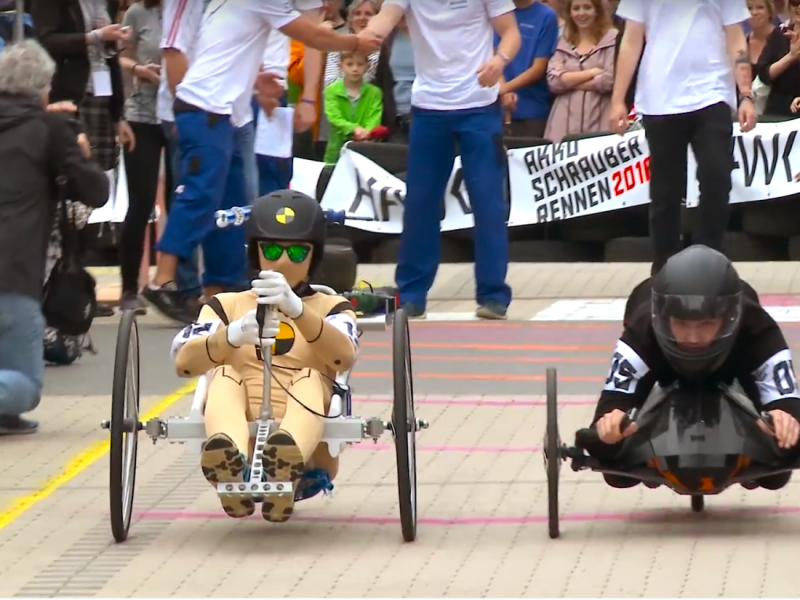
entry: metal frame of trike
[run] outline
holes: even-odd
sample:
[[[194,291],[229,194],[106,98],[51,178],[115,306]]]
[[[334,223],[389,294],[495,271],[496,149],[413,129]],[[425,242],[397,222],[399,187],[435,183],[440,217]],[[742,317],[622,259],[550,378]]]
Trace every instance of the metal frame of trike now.
[[[415,412],[408,317],[405,311],[396,307],[394,298],[386,298],[386,314],[374,317],[358,318],[359,334],[368,331],[384,331],[391,326],[393,335],[393,410],[390,422],[377,417],[365,419],[351,415],[352,398],[349,383],[350,371],[338,374],[335,379],[339,393],[334,395],[324,428],[323,439],[333,456],[338,456],[344,447],[370,439],[376,442],[387,431],[393,435],[396,452],[400,519],[403,538],[408,542],[416,540],[417,518],[416,454],[416,433],[428,427],[428,423],[415,417]],[[139,432],[143,430],[154,443],[160,440],[193,446],[198,454],[206,437],[203,415],[207,386],[205,376],[199,378],[190,415],[186,417],[153,418],[144,423],[139,420],[139,331],[134,311],[124,311],[119,326],[114,369],[111,418],[100,425],[110,433],[110,517],[113,536],[117,542],[126,541],[131,524]],[[290,482],[262,482],[263,467],[260,450],[271,432],[279,425],[272,416],[270,401],[263,401],[260,417],[250,424],[251,435],[255,442],[250,479],[240,484],[219,484],[217,491],[220,495],[248,496],[258,503],[271,495],[294,494],[295,490]],[[267,400],[271,384],[271,351],[261,352],[265,359],[264,388]],[[331,288],[314,285],[317,292],[335,294]]]
[[[717,495],[732,485],[739,483],[746,486],[755,479],[781,473],[800,468],[800,462],[794,460],[776,467],[754,466],[743,469],[741,473],[730,479],[725,487],[709,492],[688,491],[677,486],[650,468],[646,467],[625,468],[613,461],[602,461],[587,454],[583,448],[562,443],[559,433],[557,419],[557,370],[549,367],[546,372],[546,400],[547,414],[546,431],[543,444],[543,454],[548,484],[548,514],[549,536],[554,539],[560,536],[559,487],[561,464],[568,460],[573,471],[589,470],[600,473],[637,479],[647,486],[653,488],[664,485],[681,495],[688,495],[691,499],[691,507],[694,512],[701,512],[704,508],[704,498],[708,495]],[[650,396],[640,410],[630,412],[621,425],[621,429],[626,429],[632,422],[645,423],[647,415],[660,405],[667,396],[664,389]],[[728,387],[725,392],[739,407],[756,420],[761,420],[771,427],[771,418],[765,413],[759,413],[750,399],[735,387]],[[777,457],[779,454],[777,446],[773,443]],[[552,455],[556,460],[549,460]]]

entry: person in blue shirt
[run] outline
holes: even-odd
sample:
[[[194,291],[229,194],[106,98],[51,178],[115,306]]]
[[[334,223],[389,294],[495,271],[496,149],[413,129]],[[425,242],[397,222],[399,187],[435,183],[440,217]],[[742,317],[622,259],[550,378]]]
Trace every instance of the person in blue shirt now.
[[[552,99],[546,78],[547,65],[556,48],[559,32],[558,18],[554,10],[538,0],[513,0],[516,7],[514,12],[521,37],[521,47],[518,53],[505,67],[500,92],[506,112],[510,114],[510,122],[506,114],[506,133],[511,136],[524,137],[543,137],[551,106]],[[495,44],[499,43],[499,36],[495,33]]]

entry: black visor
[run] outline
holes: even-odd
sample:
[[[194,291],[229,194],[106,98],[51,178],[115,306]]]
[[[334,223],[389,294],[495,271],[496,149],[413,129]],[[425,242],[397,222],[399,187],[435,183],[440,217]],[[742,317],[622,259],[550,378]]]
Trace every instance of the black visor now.
[[[703,296],[662,294],[654,292],[652,298],[652,312],[653,326],[657,333],[664,339],[679,343],[674,334],[672,324],[672,319],[696,322],[720,319],[721,324],[713,340],[714,342],[725,339],[735,334],[738,329],[742,307],[742,292],[724,296]]]

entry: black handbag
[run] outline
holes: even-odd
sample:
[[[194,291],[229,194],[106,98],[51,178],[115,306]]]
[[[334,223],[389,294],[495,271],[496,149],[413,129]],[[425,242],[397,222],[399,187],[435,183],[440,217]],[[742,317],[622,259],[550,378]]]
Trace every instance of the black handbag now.
[[[44,287],[42,307],[42,312],[48,325],[64,334],[74,336],[82,336],[88,333],[93,321],[97,304],[96,283],[93,277],[80,263],[80,249],[78,237],[78,230],[67,206],[67,177],[59,172],[56,181],[58,189],[58,225],[61,238],[61,255],[54,265]]]

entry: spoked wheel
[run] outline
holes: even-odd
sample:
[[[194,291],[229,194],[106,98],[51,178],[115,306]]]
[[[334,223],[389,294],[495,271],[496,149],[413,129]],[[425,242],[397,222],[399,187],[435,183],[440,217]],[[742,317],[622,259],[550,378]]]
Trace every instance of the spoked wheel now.
[[[408,318],[404,309],[398,309],[394,315],[393,330],[393,380],[394,390],[392,426],[396,452],[400,518],[403,538],[407,543],[416,539],[417,521],[416,443],[416,422],[413,392],[413,382]]]
[[[558,428],[557,383],[557,373],[555,368],[547,368],[546,373],[546,432],[543,447],[548,486],[548,515],[549,537],[553,539],[558,538],[560,533],[559,485],[561,462],[561,441]]]
[[[704,512],[704,495],[691,495],[691,507],[693,512]]]
[[[132,513],[135,482],[139,425],[139,344],[138,327],[134,311],[130,310],[123,313],[118,331],[113,380],[112,401],[112,413],[109,427],[110,431],[110,513],[112,533],[118,544],[127,540]]]

